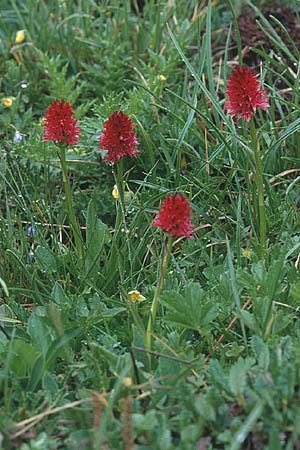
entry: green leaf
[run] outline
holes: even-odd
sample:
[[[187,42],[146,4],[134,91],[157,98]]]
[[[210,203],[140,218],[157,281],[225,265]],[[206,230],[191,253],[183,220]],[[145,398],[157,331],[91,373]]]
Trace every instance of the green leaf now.
[[[288,327],[287,326],[291,323],[292,319],[292,317],[288,314],[285,312],[281,310],[279,310],[276,314],[275,319],[273,324],[272,329],[273,334],[278,334]]]
[[[156,414],[155,410],[149,410],[151,411],[147,411],[145,415],[137,413],[132,415],[132,418],[134,426],[137,430],[146,431],[150,431],[154,429],[154,427],[156,427],[158,423]]]
[[[195,408],[199,415],[210,421],[215,421],[216,419],[216,411],[214,405],[213,405],[209,402],[209,398],[203,394],[201,394],[196,398],[195,403]]]
[[[249,415],[237,431],[234,436],[230,445],[229,450],[239,450],[244,441],[258,419],[262,414],[263,410],[263,404],[260,400],[258,402],[252,410]]]
[[[19,376],[23,377],[27,375],[32,369],[39,354],[34,347],[30,344],[19,339],[15,339],[12,344],[11,349],[11,356],[10,360],[9,369],[16,373]]]
[[[47,248],[40,246],[38,246],[35,251],[35,256],[38,263],[41,269],[47,272],[56,272],[57,268],[57,265],[56,260],[54,256]]]
[[[247,374],[250,368],[255,362],[252,358],[248,358],[244,359],[240,357],[237,362],[231,367],[229,374],[229,386],[231,391],[234,395],[239,396],[243,395],[246,386]]]
[[[166,306],[167,310],[166,321],[170,322],[184,328],[194,329],[195,330],[202,334],[207,334],[209,330],[209,324],[218,316],[218,306],[210,301],[206,292],[202,290],[198,283],[190,283],[184,290],[183,294],[180,294],[175,291],[167,291],[160,296],[161,302]]]
[[[69,300],[64,291],[61,285],[57,282],[55,282],[51,294],[51,296],[56,303],[60,305]]]
[[[246,326],[251,330],[255,332],[256,334],[260,334],[260,328],[254,316],[254,315],[247,311],[237,311],[236,313],[237,317],[241,319]]]
[[[30,391],[34,391],[38,385],[41,379],[44,372],[45,367],[44,362],[44,355],[42,354],[37,357],[37,358],[34,365],[32,370],[30,380],[29,378],[28,389]]]
[[[9,292],[7,286],[5,282],[1,277],[0,280],[0,284],[3,290],[6,297],[9,297]]]
[[[172,31],[170,27],[167,24],[168,31],[173,42],[175,46],[183,61],[198,85],[203,92],[209,99],[213,105],[214,109],[222,120],[228,127],[231,131],[233,129],[232,124],[229,118],[224,113],[220,104],[215,97],[209,90],[205,85],[191,64],[188,60],[183,52]]]
[[[270,355],[268,347],[261,337],[257,336],[253,336],[251,343],[252,344],[252,348],[258,360],[258,364],[264,371],[268,370],[269,365],[270,361]]]
[[[27,331],[31,337],[34,344],[39,351],[46,353],[49,347],[51,342],[51,338],[49,329],[46,323],[47,319],[36,314],[36,312],[33,312],[28,321]]]
[[[96,209],[95,205],[93,200],[91,200],[88,206],[86,222],[86,245],[87,247],[86,252],[85,267],[86,273],[95,276],[97,276],[99,270],[99,266],[100,258],[102,250],[107,234],[107,226],[99,219],[95,213]]]
[[[84,328],[82,327],[72,327],[64,332],[64,334],[57,338],[51,345],[48,350],[45,358],[46,362],[45,367],[47,368],[52,361],[53,359],[57,357],[61,349],[66,346],[66,344],[76,337],[82,332]]]

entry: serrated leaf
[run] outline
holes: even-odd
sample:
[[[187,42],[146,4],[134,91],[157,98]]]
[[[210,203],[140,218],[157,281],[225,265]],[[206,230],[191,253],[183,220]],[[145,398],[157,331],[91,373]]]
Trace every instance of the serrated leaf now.
[[[208,398],[205,395],[201,394],[196,398],[195,403],[195,408],[199,415],[210,421],[215,421],[216,419],[216,414],[215,407],[210,403]]]
[[[160,296],[161,302],[167,307],[166,321],[171,322],[181,327],[193,329],[203,334],[207,333],[208,326],[216,317],[218,313],[218,306],[211,302],[205,291],[203,291],[198,283],[190,283],[184,290],[182,295],[175,291],[167,291]]]
[[[248,358],[244,359],[240,357],[237,362],[231,367],[229,374],[229,386],[231,391],[234,395],[239,396],[243,395],[246,386],[247,374],[251,366],[253,365],[254,361],[252,358]]]
[[[257,334],[260,334],[260,329],[258,324],[254,316],[254,315],[247,311],[237,311],[236,313],[237,317],[241,319],[246,326],[248,326],[249,329],[253,331]]]
[[[270,360],[270,355],[268,347],[261,337],[257,336],[253,336],[251,343],[252,344],[252,348],[256,355],[258,361],[258,365],[264,370],[266,371],[268,369]]]
[[[209,371],[209,373],[213,383],[214,383],[226,391],[228,390],[228,379],[227,375],[224,370],[219,361],[217,360],[212,359],[210,362]]]

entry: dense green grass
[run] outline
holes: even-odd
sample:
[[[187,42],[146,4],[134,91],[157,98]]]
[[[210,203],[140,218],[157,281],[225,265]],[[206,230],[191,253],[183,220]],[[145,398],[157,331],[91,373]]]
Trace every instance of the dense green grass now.
[[[0,1],[0,99],[14,97],[11,107],[0,104],[0,447],[6,450],[95,449],[127,450],[298,449],[300,440],[299,388],[300,384],[299,177],[299,50],[282,23],[256,10],[259,24],[271,45],[254,48],[262,63],[253,69],[259,74],[270,97],[270,110],[256,113],[255,122],[261,148],[267,222],[267,251],[261,255],[253,155],[247,123],[233,121],[224,109],[226,83],[233,66],[243,58],[236,21],[248,2],[236,1],[211,2],[150,0],[139,14],[128,1]],[[56,97],[71,101],[82,130],[80,144],[67,152],[76,215],[82,229],[85,249],[85,265],[80,270],[68,222],[60,165],[54,143],[42,142],[44,112]],[[145,334],[166,237],[151,224],[163,198],[176,191],[184,193],[193,206],[194,239],[179,239],[174,243],[155,324],[151,355],[145,344]],[[123,109],[135,122],[141,152],[136,159],[124,158],[125,189],[128,193],[121,228],[115,229],[118,202],[111,196],[115,181],[111,166],[102,162],[102,152],[97,148],[103,125],[112,111]],[[132,305],[127,292],[137,289],[147,300]],[[16,31],[25,29],[25,41],[15,44]],[[13,141],[16,129],[24,135],[20,144]],[[296,11],[298,2],[288,2]]]

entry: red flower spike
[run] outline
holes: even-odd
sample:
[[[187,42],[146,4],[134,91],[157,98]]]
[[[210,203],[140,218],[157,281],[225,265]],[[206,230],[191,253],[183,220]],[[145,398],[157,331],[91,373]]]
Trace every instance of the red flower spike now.
[[[161,228],[164,232],[168,232],[172,236],[184,236],[191,239],[192,233],[191,213],[191,209],[190,202],[181,194],[176,192],[176,194],[167,196],[163,201],[160,209],[157,215],[157,217],[153,222],[153,226]]]
[[[79,142],[80,134],[80,128],[77,124],[78,120],[72,118],[74,112],[70,104],[64,101],[55,100],[49,107],[46,112],[44,120],[44,134],[43,141],[53,141],[56,143],[64,143],[70,145],[75,145]]]
[[[231,116],[238,115],[236,119],[244,118],[248,123],[251,118],[256,112],[257,108],[261,108],[263,110],[269,109],[268,97],[265,96],[265,90],[260,88],[260,84],[256,77],[251,70],[245,67],[236,67],[233,71],[228,80],[228,85],[226,91],[228,98],[225,104],[225,107]]]
[[[136,154],[140,151],[136,148],[139,144],[136,134],[133,130],[134,128],[134,124],[126,114],[120,111],[113,112],[104,125],[104,130],[100,138],[100,144],[99,148],[108,152],[104,159],[106,161],[113,163],[117,162],[121,158],[125,156],[136,157]]]

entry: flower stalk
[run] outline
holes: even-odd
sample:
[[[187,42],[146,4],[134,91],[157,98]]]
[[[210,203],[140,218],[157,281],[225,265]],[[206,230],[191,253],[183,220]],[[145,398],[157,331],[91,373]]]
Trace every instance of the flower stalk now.
[[[259,143],[253,117],[258,109],[266,110],[270,107],[269,103],[269,99],[266,93],[265,89],[261,89],[259,81],[252,71],[246,67],[236,67],[233,71],[228,80],[226,92],[227,96],[225,107],[232,117],[237,116],[237,120],[242,118],[249,123],[250,134],[251,138],[254,158],[255,174],[255,182],[257,190],[257,199],[254,194],[254,210],[258,210],[259,228],[259,238],[260,256],[264,257],[266,249],[266,220],[264,194],[263,169]]]
[[[64,144],[59,146],[59,157],[61,165],[62,171],[63,184],[66,197],[67,210],[71,229],[74,239],[75,247],[79,265],[82,270],[83,264],[84,255],[82,237],[80,228],[77,221],[74,209],[72,200],[72,196],[69,178],[67,165],[66,158],[66,148]]]
[[[172,246],[174,238],[169,234],[167,241],[166,247],[162,259],[160,267],[159,278],[152,301],[148,323],[146,335],[146,339],[145,344],[147,349],[151,350],[152,346],[152,335],[156,319],[158,304],[158,298],[162,291],[165,277],[171,253]]]
[[[254,153],[255,175],[255,179],[258,197],[257,200],[258,207],[259,225],[260,256],[263,257],[266,250],[266,216],[265,211],[264,190],[263,173],[259,140],[257,136],[257,130],[256,130],[253,118],[250,121],[250,132],[253,149]]]
[[[123,169],[123,159],[119,159],[116,165],[118,170],[113,170],[114,175],[117,188],[118,195],[116,207],[116,216],[114,236],[112,244],[112,248],[111,252],[110,259],[112,263],[118,259],[119,247],[121,243],[120,240],[120,233],[122,228],[122,224],[125,223],[124,197]],[[120,275],[122,279],[122,271],[120,271]]]
[[[153,221],[152,225],[161,228],[163,232],[168,234],[167,241],[161,262],[159,272],[159,277],[151,306],[145,340],[145,345],[150,351],[152,347],[152,335],[156,319],[158,306],[158,300],[163,288],[166,273],[171,253],[174,237],[183,237],[192,238],[191,208],[190,203],[181,193],[175,193],[177,194],[167,196],[163,201],[160,209],[155,220]]]
[[[64,100],[55,100],[47,109],[44,120],[44,132],[43,141],[52,141],[56,144],[61,165],[64,189],[66,197],[67,211],[71,230],[74,240],[78,263],[81,270],[84,268],[84,249],[81,231],[75,215],[72,199],[72,194],[69,179],[66,157],[66,148],[70,145],[74,145],[78,144],[80,137],[80,128],[78,125],[78,120],[73,118],[74,112],[70,103],[69,103]]]

